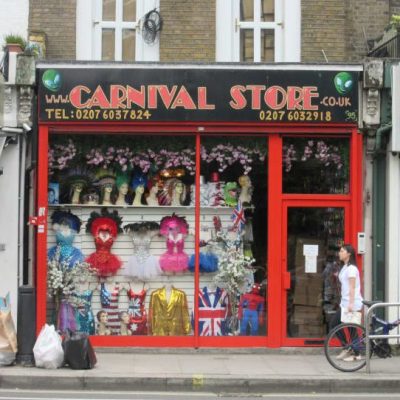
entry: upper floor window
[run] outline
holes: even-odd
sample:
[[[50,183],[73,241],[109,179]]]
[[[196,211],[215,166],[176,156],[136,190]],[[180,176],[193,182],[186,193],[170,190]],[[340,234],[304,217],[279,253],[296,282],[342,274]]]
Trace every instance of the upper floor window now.
[[[144,40],[141,29],[142,25],[141,20],[149,11],[159,7],[159,0],[78,0],[77,11],[77,59],[112,61],[124,61],[128,62],[139,61],[159,61],[159,47],[158,38],[152,43]]]
[[[98,0],[96,5],[95,36],[95,47],[96,59],[108,61],[135,61],[136,39],[136,31],[138,27],[136,8],[137,8],[137,0]]]
[[[300,61],[300,0],[217,0],[217,46],[217,52],[216,57],[217,61],[263,62]]]

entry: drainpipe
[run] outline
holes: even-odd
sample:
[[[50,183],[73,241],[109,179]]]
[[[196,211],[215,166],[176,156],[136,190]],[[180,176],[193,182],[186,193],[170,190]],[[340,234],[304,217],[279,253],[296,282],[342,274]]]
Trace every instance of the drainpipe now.
[[[385,238],[386,192],[386,153],[383,147],[384,143],[383,139],[386,134],[390,132],[392,128],[391,124],[386,124],[377,129],[376,134],[376,138],[374,154],[373,173],[372,208],[372,230],[373,234],[372,241],[372,294],[373,300],[385,300]]]

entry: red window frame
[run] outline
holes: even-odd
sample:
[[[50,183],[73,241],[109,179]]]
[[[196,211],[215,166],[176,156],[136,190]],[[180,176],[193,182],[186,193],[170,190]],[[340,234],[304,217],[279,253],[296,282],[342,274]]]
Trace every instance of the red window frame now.
[[[362,230],[362,137],[354,125],[327,124],[310,126],[299,124],[263,125],[259,124],[195,123],[178,123],[174,124],[156,123],[151,124],[107,123],[96,124],[92,123],[41,123],[38,132],[38,155],[36,205],[38,218],[38,227],[36,235],[36,253],[35,276],[37,295],[37,335],[46,321],[47,295],[47,216],[48,158],[49,134],[75,133],[96,134],[100,130],[105,133],[140,134],[148,133],[173,136],[187,134],[195,136],[196,144],[196,163],[200,166],[200,145],[201,137],[209,135],[238,135],[265,136],[268,141],[268,214],[268,283],[267,305],[268,327],[266,336],[247,337],[243,336],[199,337],[198,326],[196,322],[193,336],[165,337],[139,336],[132,337],[124,336],[93,336],[92,341],[95,346],[103,346],[122,347],[126,346],[145,347],[261,347],[304,346],[304,339],[285,338],[286,323],[282,315],[286,301],[283,297],[285,281],[283,262],[286,257],[283,232],[284,228],[283,210],[286,204],[294,204],[316,206],[320,204],[347,204],[351,216],[346,218],[346,239],[356,244],[357,232]],[[350,136],[350,193],[343,195],[282,194],[282,135],[294,135],[303,137],[316,136]],[[194,291],[198,294],[199,286],[199,267],[198,258],[199,250],[200,204],[196,201],[195,210],[195,244],[196,257]],[[196,190],[199,194],[200,178],[200,169],[197,167],[195,176]],[[195,319],[197,322],[198,296],[195,296]],[[358,265],[362,266],[362,257],[358,256]]]

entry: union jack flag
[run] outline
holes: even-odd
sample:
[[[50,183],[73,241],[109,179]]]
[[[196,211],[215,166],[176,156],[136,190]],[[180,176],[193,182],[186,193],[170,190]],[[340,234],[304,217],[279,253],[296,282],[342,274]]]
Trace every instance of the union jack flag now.
[[[238,201],[237,205],[235,207],[231,216],[231,220],[233,221],[233,230],[240,232],[244,229],[245,223],[245,219],[244,210],[241,201]]]
[[[203,288],[204,289],[199,291],[199,328],[200,336],[222,336],[227,334],[226,321],[229,311],[229,302],[227,293],[225,290],[218,287],[215,292],[208,292],[207,286]]]

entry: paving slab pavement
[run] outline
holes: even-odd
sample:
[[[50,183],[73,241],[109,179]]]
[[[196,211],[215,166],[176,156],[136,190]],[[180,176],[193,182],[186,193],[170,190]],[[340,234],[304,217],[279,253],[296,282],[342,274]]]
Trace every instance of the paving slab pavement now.
[[[168,352],[97,352],[98,364],[93,370],[73,370],[66,368],[55,370],[46,370],[33,367],[12,366],[0,368],[0,389],[85,390],[125,391],[191,391],[206,391],[222,393],[298,393],[321,392],[400,392],[400,357],[372,360],[372,373],[368,375],[364,370],[352,373],[343,373],[332,368],[328,363],[321,348],[308,352],[256,352],[246,353],[225,351],[221,352],[190,351]]]

